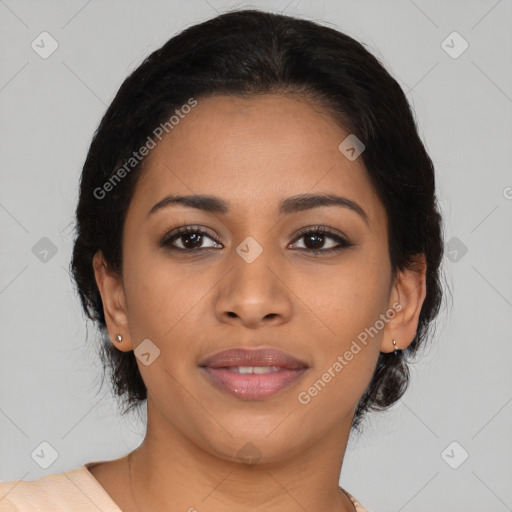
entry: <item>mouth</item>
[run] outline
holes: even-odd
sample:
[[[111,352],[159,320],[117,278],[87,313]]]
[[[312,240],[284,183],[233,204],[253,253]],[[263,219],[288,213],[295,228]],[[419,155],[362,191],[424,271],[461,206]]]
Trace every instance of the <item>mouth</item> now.
[[[247,400],[260,400],[274,395],[296,384],[308,369],[308,364],[290,355],[279,350],[267,348],[254,349],[236,348],[215,354],[202,361],[199,365],[203,373],[216,388],[240,399]]]

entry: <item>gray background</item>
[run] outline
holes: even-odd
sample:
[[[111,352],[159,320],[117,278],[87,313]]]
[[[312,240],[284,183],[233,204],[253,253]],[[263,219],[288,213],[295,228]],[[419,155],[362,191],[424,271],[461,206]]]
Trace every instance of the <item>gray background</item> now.
[[[118,458],[142,442],[144,413],[121,419],[106,386],[100,388],[100,364],[96,354],[94,329],[85,322],[68,274],[78,179],[93,132],[125,77],[149,54],[179,30],[235,7],[256,7],[312,19],[337,28],[366,44],[402,85],[416,113],[422,137],[436,165],[448,252],[444,266],[453,294],[453,307],[448,301],[438,322],[437,337],[425,356],[412,370],[412,383],[403,400],[387,413],[371,416],[363,437],[350,439],[340,483],[373,511],[512,511],[512,373],[510,369],[512,350],[512,229],[511,117],[512,109],[512,1],[300,1],[278,0],[244,4],[218,0],[172,1],[55,1],[37,2],[0,0],[0,147],[1,155],[0,224],[1,228],[0,325],[0,480],[35,479],[44,475],[73,469],[88,461]],[[30,46],[46,30],[60,46],[45,60]],[[57,451],[57,459],[45,470],[30,456],[45,441]],[[463,47],[457,36],[446,39],[455,30],[470,44],[465,52],[453,58]]]

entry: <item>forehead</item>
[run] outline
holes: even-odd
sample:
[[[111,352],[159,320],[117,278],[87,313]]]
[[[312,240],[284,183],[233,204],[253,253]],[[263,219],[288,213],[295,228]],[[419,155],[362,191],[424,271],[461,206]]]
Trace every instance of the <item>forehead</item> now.
[[[143,207],[146,211],[167,194],[207,194],[226,198],[234,212],[248,214],[271,209],[277,214],[278,203],[285,197],[307,193],[336,193],[355,200],[364,207],[371,219],[381,216],[383,209],[372,186],[362,159],[348,160],[337,147],[350,134],[340,127],[330,115],[313,102],[304,98],[275,95],[266,95],[255,97],[217,96],[201,99],[157,145],[147,157],[144,171],[133,198],[135,208]]]

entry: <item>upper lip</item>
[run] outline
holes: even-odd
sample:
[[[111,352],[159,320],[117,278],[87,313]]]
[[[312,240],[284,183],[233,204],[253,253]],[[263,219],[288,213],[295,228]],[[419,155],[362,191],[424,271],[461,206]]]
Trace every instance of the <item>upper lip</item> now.
[[[308,368],[306,363],[280,350],[271,348],[250,349],[242,347],[226,350],[216,353],[204,359],[200,362],[199,366],[212,368],[235,367],[239,367],[272,366],[293,369]]]

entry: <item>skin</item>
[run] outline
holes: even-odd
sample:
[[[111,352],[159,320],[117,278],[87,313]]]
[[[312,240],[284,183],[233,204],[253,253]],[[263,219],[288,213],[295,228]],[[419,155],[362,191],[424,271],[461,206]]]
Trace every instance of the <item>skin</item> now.
[[[414,338],[425,293],[425,270],[400,272],[394,282],[391,278],[385,209],[373,189],[361,157],[351,162],[337,149],[348,133],[311,101],[301,97],[269,95],[250,98],[219,96],[203,99],[151,152],[128,210],[123,236],[123,275],[111,273],[100,251],[94,258],[95,277],[101,294],[110,339],[121,333],[124,341],[112,343],[121,351],[131,351],[148,338],[160,349],[160,356],[147,366],[136,360],[148,390],[146,439],[128,456],[96,466],[90,470],[124,512],[147,510],[248,511],[355,510],[347,496],[338,490],[338,482],[355,407],[371,379],[380,352],[393,352],[393,338],[404,349]],[[240,346],[249,347],[273,346],[309,363],[310,369],[296,385],[261,401],[240,400],[213,387],[198,369],[199,360],[213,353]],[[307,406],[298,402],[298,393],[311,387],[350,346],[355,338],[397,302],[403,307]],[[368,215],[368,225],[355,211],[337,206],[325,206],[280,216],[277,203],[290,196],[307,193],[333,193],[356,201]],[[168,194],[210,194],[229,202],[230,212],[216,215],[181,205],[166,207],[148,216],[149,209]],[[194,244],[202,249],[194,255],[159,247],[159,241],[172,229],[186,225],[205,227],[218,241],[205,236]],[[336,253],[312,255],[311,248],[327,249],[338,244],[328,236],[316,246],[296,234],[303,227],[321,225],[347,237],[354,245]],[[250,235],[264,250],[250,265],[235,250]],[[261,459],[247,466],[236,454],[247,442],[256,446]],[[173,242],[180,248],[195,241],[182,235]],[[133,500],[129,487],[128,459],[132,460]]]

